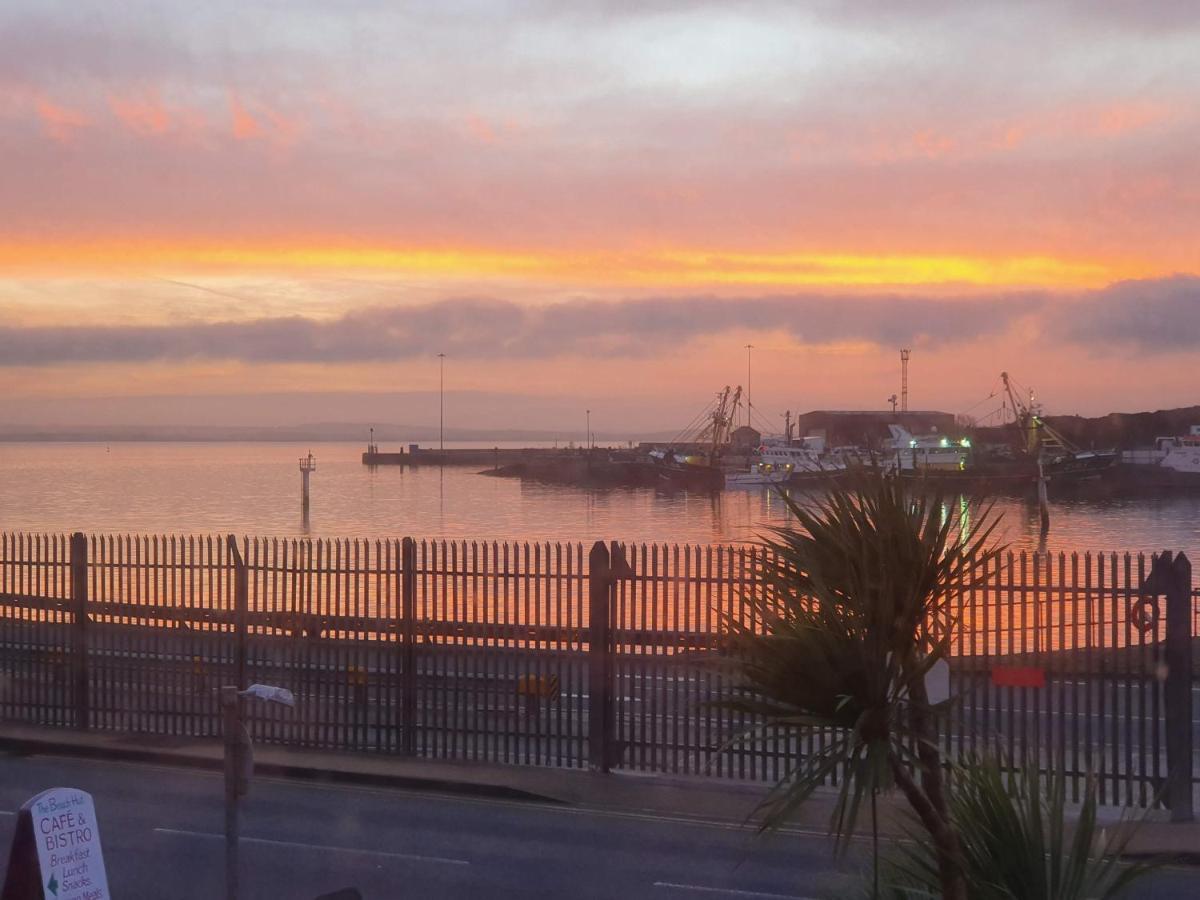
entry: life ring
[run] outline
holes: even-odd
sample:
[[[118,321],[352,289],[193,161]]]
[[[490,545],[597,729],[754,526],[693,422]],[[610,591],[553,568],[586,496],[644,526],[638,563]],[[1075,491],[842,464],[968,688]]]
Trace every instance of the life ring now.
[[[1143,634],[1154,631],[1157,627],[1160,616],[1159,604],[1157,598],[1152,596],[1143,596],[1134,603],[1129,612],[1129,621]]]

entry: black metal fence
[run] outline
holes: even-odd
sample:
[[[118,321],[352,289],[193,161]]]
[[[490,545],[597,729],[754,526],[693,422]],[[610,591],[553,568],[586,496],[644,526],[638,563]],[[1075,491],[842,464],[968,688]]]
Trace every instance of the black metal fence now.
[[[745,546],[579,544],[393,540],[300,540],[199,537],[0,534],[0,718],[31,723],[159,735],[218,736],[220,728],[217,688],[223,684],[275,683],[296,693],[297,708],[251,707],[254,740],[295,746],[455,759],[773,780],[784,775],[824,740],[823,734],[764,733],[730,743],[756,723],[708,703],[732,688],[717,665],[730,617],[747,621],[762,550]],[[1126,554],[1045,555],[1021,552],[995,561],[980,585],[953,597],[960,624],[949,665],[950,690],[957,698],[943,735],[951,754],[998,747],[1018,757],[1034,754],[1078,789],[1084,773],[1096,774],[1105,803],[1148,805],[1169,785],[1168,770],[1191,778],[1194,737],[1191,648],[1198,617],[1189,582],[1153,585],[1154,559]]]

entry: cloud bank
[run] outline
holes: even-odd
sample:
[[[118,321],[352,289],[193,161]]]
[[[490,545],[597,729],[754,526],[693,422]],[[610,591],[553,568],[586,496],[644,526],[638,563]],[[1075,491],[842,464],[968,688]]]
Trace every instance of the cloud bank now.
[[[1140,353],[1194,351],[1200,348],[1200,277],[1178,276],[1168,279],[1121,282],[1097,292],[1086,307],[1059,311],[1054,318],[1052,333],[1069,342],[1129,350]]]
[[[1122,283],[1067,299],[1032,292],[951,298],[911,296],[848,297],[811,293],[739,299],[707,296],[633,299],[618,301],[582,300],[535,307],[500,299],[449,299],[423,305],[383,306],[350,312],[337,318],[269,317],[246,321],[129,326],[64,326],[0,327],[0,364],[10,367],[81,363],[142,363],[158,361],[233,360],[249,364],[401,361],[443,352],[461,358],[512,360],[571,357],[644,358],[668,354],[689,342],[730,332],[783,334],[800,344],[817,345],[856,342],[887,346],[913,345],[934,348],[1002,335],[1027,318],[1051,338],[1076,345],[1145,350],[1187,350],[1200,346],[1200,278],[1183,277]]]

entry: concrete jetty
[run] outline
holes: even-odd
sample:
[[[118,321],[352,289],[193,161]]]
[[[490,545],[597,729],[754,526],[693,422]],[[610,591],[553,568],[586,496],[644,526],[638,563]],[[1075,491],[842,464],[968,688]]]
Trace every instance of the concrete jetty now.
[[[585,449],[557,448],[462,448],[444,449],[422,448],[412,443],[407,449],[394,452],[382,452],[373,447],[362,453],[362,463],[369,466],[386,465],[412,466],[433,465],[439,466],[454,465],[498,468],[532,462],[547,462],[561,458],[583,457],[587,453]],[[608,448],[596,448],[595,453],[608,452]]]

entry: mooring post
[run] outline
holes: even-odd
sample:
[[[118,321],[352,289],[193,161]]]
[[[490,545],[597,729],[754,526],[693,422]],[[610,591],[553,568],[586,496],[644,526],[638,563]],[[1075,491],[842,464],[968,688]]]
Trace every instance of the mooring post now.
[[[234,609],[236,660],[236,683],[239,690],[245,690],[248,686],[247,678],[248,578],[247,567],[234,535],[230,534],[227,538],[227,545],[233,566],[234,596]]]
[[[596,541],[589,554],[589,620],[588,637],[589,647],[588,662],[589,728],[588,735],[590,767],[603,772],[610,771],[610,753],[612,712],[610,634],[610,552],[604,542]]]
[[[1164,553],[1169,570],[1166,598],[1166,637],[1165,646],[1166,682],[1164,689],[1166,720],[1166,743],[1168,772],[1165,800],[1169,808],[1172,822],[1194,822],[1193,789],[1193,754],[1194,748],[1192,698],[1193,665],[1192,652],[1192,574],[1190,562],[1184,553],[1177,553],[1172,561],[1169,553]]]
[[[71,667],[74,696],[75,727],[86,730],[90,725],[90,709],[88,655],[88,582],[87,578],[88,560],[88,546],[86,536],[80,532],[74,532],[70,539],[70,564],[72,612],[73,616],[72,627]]]
[[[416,552],[414,538],[404,537],[401,547],[401,639],[402,643],[401,674],[401,747],[404,754],[411,756],[416,754],[416,710],[417,706],[416,637]]]

